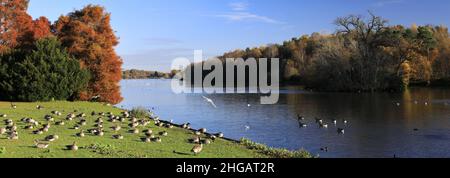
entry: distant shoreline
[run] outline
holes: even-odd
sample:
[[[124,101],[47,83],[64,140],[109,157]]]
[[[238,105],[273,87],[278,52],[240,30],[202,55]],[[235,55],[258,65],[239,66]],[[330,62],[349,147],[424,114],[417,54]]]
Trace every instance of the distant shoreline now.
[[[126,70],[122,71],[122,79],[172,79],[175,75],[175,71],[168,73],[156,71],[150,71],[142,70],[132,69],[130,70]]]

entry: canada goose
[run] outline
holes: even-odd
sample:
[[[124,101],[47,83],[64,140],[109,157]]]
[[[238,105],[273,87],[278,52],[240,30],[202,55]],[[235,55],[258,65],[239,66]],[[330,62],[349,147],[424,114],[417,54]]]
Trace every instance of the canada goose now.
[[[334,125],[337,125],[337,121],[338,120],[334,119],[332,121]]]
[[[204,139],[202,143],[206,145],[207,145],[211,144],[211,140],[207,139],[205,139],[205,141]]]
[[[65,124],[65,122],[63,121],[59,121],[55,123],[55,125],[60,126],[64,126]]]
[[[343,123],[346,124],[349,122],[347,120],[343,120]]]
[[[157,124],[159,127],[164,127],[164,123],[160,122]]]
[[[67,120],[72,120],[76,117],[75,114],[71,113],[69,113],[66,117]]]
[[[34,141],[35,143],[35,147],[39,149],[47,149],[49,147],[49,143],[45,143],[38,141],[40,140],[36,140]]]
[[[195,156],[196,155],[199,154],[203,149],[203,144],[198,144],[200,145],[196,145],[192,148],[191,152],[193,152]]]
[[[188,128],[190,125],[190,123],[186,123],[182,125],[183,130],[184,129],[188,129]]]
[[[42,129],[38,129],[40,130],[33,131],[33,134],[40,135],[42,135],[44,133]]]
[[[7,124],[7,125],[15,122],[12,121],[14,120],[8,119],[6,121],[5,119],[5,124]]]
[[[161,136],[168,136],[168,132],[167,131],[164,131],[159,133]]]
[[[8,135],[8,139],[11,140],[18,140],[19,138],[19,136],[17,132],[12,132]]]
[[[96,135],[101,137],[104,136],[104,132],[100,130],[101,131],[96,132]]]
[[[139,129],[134,129],[130,131],[131,133],[135,134],[139,134],[140,133]]]
[[[14,109],[17,109],[17,105],[11,103],[11,107]]]
[[[130,122],[135,123],[133,122],[137,122],[137,118],[134,117],[130,119]]]
[[[95,116],[97,113],[94,111],[92,111],[91,114],[91,116]]]
[[[197,136],[192,139],[192,143],[199,144],[200,142],[200,137]]]
[[[81,113],[76,116],[82,118],[86,117],[86,115],[87,114]]]
[[[135,128],[139,126],[139,123],[136,122],[134,122],[128,125],[130,126],[128,127]]]
[[[85,134],[83,130],[81,130],[81,132],[76,134],[76,136],[81,137],[85,137]]]
[[[111,127],[113,131],[117,131],[116,132],[121,130],[121,127],[118,125]]]
[[[32,125],[28,125],[24,127],[25,130],[29,130],[34,129],[34,126]]]
[[[159,137],[157,137],[153,139],[155,141],[153,142],[161,143],[162,141],[163,140]]]
[[[97,118],[98,119],[94,122],[99,123],[104,123],[102,118],[101,117]]]
[[[146,120],[141,120],[141,122],[140,122],[143,127],[144,125],[144,127],[150,124],[150,121]]]
[[[5,114],[1,114],[0,117],[6,118],[8,116]]]
[[[321,123],[320,126],[322,128],[328,128],[328,124],[324,123]]]
[[[345,129],[341,128],[338,128],[337,132],[340,134],[344,134],[345,133]]]
[[[218,138],[214,135],[210,135],[209,138],[214,141]]]
[[[216,134],[217,137],[222,138],[224,137],[224,134],[221,132],[220,132]]]
[[[59,136],[57,135],[49,135],[51,136],[47,136],[45,139],[46,141],[51,142],[55,141],[55,140],[59,139]]]
[[[101,116],[105,116],[105,113],[104,112],[100,112],[99,115]]]
[[[300,129],[301,128],[306,128],[308,125],[305,123],[299,122]]]
[[[316,118],[316,123],[322,124],[323,122],[323,120],[318,118]]]
[[[6,129],[4,128],[0,128],[0,135],[2,135],[6,133]]]
[[[301,121],[305,120],[305,117],[298,115],[298,120]]]
[[[145,135],[148,136],[152,135],[153,133],[154,132],[150,129],[149,129],[145,131]]]
[[[121,117],[120,119],[119,117],[119,122],[123,122],[121,123],[125,122],[125,118]]]
[[[119,134],[120,135],[113,135],[114,140],[115,139],[122,140],[124,137],[123,136]]]
[[[77,151],[79,149],[75,141],[72,145],[68,145],[67,148],[72,151]]]
[[[83,120],[80,120],[79,125],[83,126],[87,125],[87,121],[85,119],[81,119]]]
[[[202,134],[201,133],[200,131],[195,131],[194,134],[198,136]]]
[[[172,124],[168,124],[167,123],[166,128],[172,129],[174,126]]]
[[[202,128],[198,130],[203,134],[204,134],[208,131],[207,130],[206,128]]]
[[[319,149],[322,151],[327,152],[328,152],[328,147],[323,147]]]
[[[11,122],[7,124],[8,127],[12,127],[16,124],[13,122]]]
[[[50,122],[54,121],[54,118],[50,115],[46,115],[44,118],[48,121]]]
[[[37,104],[36,109],[40,110],[44,108],[43,107],[39,105],[38,106]]]
[[[80,126],[78,125],[76,125],[72,128],[75,130],[79,130],[80,128]]]
[[[144,142],[148,143],[152,141],[152,138],[148,137],[147,137],[140,139]]]
[[[10,126],[8,124],[7,129],[11,131],[17,130],[17,126],[14,124]]]

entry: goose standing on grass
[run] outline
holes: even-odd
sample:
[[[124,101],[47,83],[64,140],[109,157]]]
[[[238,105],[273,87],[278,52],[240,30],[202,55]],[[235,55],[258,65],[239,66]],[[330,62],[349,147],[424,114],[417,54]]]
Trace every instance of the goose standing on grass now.
[[[78,147],[76,142],[75,141],[72,145],[68,145],[67,148],[72,151],[76,151],[80,148]]]
[[[220,132],[215,135],[219,138],[223,138],[224,136],[225,135],[221,132]]]
[[[11,102],[11,108],[16,109],[17,109],[17,105],[16,105]]]
[[[79,137],[85,137],[85,134],[83,130],[81,130],[80,133],[75,134]]]
[[[123,136],[119,134],[120,135],[113,135],[114,140],[115,139],[122,140],[124,137]]]
[[[213,100],[204,96],[202,96],[204,100],[210,104],[215,108],[217,108],[217,107]]]
[[[11,140],[18,140],[19,138],[19,136],[17,132],[12,132],[8,135],[8,139]]]
[[[203,144],[198,144],[200,145],[196,145],[192,148],[191,152],[195,153],[194,154],[194,155],[198,155],[203,149]]]
[[[46,149],[50,146],[48,145],[50,144],[41,142],[38,140],[33,141],[35,142],[35,147],[39,149]]]
[[[197,136],[192,139],[192,143],[199,144],[200,142],[200,137]]]
[[[50,135],[51,136],[47,136],[45,139],[46,141],[51,142],[55,141],[60,138],[59,137],[58,135]]]

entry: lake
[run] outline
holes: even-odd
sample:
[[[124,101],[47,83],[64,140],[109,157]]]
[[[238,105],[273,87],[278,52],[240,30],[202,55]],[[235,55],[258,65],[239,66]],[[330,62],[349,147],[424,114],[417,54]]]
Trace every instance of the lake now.
[[[367,157],[386,158],[396,157],[429,158],[441,157],[450,158],[450,89],[413,88],[403,93],[319,93],[304,91],[297,87],[283,87],[280,93],[280,99],[277,105],[260,105],[260,96],[256,94],[225,94],[203,95],[214,100],[217,108],[213,107],[203,99],[202,94],[174,94],[171,89],[171,80],[123,80],[121,84],[124,101],[118,106],[130,109],[136,106],[151,108],[164,120],[172,120],[176,123],[191,123],[193,128],[207,128],[210,133],[223,132],[228,138],[239,139],[244,137],[269,146],[294,150],[303,148],[324,158],[342,157],[347,158],[363,158]],[[297,119],[298,114],[305,116],[308,127],[300,128]],[[315,117],[323,118],[325,122],[329,123],[329,128],[320,128],[316,122]],[[345,128],[345,134],[337,134],[337,128]],[[336,126],[332,123],[332,119],[339,120]],[[320,150],[324,147],[328,147],[328,153]],[[349,124],[344,124],[342,120],[347,120]]]

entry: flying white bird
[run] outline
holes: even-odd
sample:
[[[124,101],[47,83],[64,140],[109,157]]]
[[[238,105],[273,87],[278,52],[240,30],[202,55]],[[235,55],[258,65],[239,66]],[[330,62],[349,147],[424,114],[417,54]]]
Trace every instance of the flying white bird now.
[[[215,108],[217,108],[217,107],[212,99],[208,98],[204,96],[202,96],[205,100],[205,101],[209,103]]]

